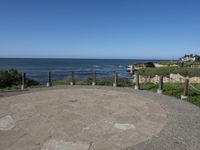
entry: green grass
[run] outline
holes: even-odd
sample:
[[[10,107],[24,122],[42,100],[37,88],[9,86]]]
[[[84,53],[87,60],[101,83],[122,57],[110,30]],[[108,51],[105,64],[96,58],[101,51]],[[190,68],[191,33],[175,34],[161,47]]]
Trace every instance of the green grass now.
[[[113,78],[98,78],[96,81],[96,85],[105,86],[112,86],[113,84]],[[134,84],[129,81],[125,79],[121,78],[119,78],[118,82],[118,86],[121,87],[129,87],[134,86],[132,85]],[[92,78],[86,78],[88,79],[76,80],[75,83],[77,85],[91,85],[93,81]],[[56,85],[68,85],[70,84],[70,80],[56,80],[51,84]]]
[[[194,64],[199,64],[200,66],[200,62],[198,61],[195,62],[191,61],[186,62],[174,61],[162,61],[164,62],[159,62],[158,64],[170,66],[171,65],[177,65],[181,67],[189,67]]]
[[[198,91],[194,90],[191,86],[190,88],[189,97],[189,101],[194,104],[198,106],[200,106],[200,91]],[[198,89],[200,89],[200,84],[194,84],[196,85],[192,85],[194,86]]]
[[[180,99],[180,98],[183,93],[183,84],[175,83],[165,83],[164,86],[163,94],[166,95],[175,97],[179,99]],[[189,100],[187,100],[191,103],[196,105],[200,107],[200,92],[197,91],[190,87],[189,90]],[[140,86],[142,91],[143,90],[147,90],[151,91],[156,92],[158,88],[158,84],[150,83],[143,83]],[[195,84],[194,86],[198,89],[200,89],[200,84]]]
[[[200,68],[195,68],[179,67],[162,67],[160,68],[146,68],[138,70],[138,73],[143,76],[147,76],[154,77],[155,75],[159,75],[168,76],[171,74],[181,74],[183,76],[195,77],[199,77],[200,75]]]
[[[66,80],[53,80],[52,83],[52,85],[66,85],[66,83],[67,85]]]
[[[168,66],[173,65],[177,65],[179,63],[176,61],[162,61],[164,62],[160,62],[157,64],[166,65],[170,65]]]
[[[143,90],[148,90],[156,92],[158,88],[158,85],[153,83],[142,83],[141,85],[140,83],[140,88]]]
[[[180,67],[182,65],[184,67],[190,67],[192,65],[197,64],[195,65],[200,65],[200,62],[195,62],[187,61],[189,62],[185,62],[181,64],[180,62],[179,65]]]

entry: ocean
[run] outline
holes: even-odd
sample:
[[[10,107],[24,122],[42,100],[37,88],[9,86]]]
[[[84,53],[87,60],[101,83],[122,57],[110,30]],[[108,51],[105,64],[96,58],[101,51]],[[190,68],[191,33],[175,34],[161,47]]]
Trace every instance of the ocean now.
[[[59,80],[66,79],[70,74],[73,70],[77,78],[85,78],[92,77],[92,73],[96,70],[97,76],[98,77],[110,77],[112,76],[114,72],[118,72],[120,76],[125,77],[131,79],[132,77],[126,70],[126,66],[136,63],[141,62],[155,62],[164,61],[162,60],[148,60],[126,59],[60,59],[38,58],[0,58],[0,69],[12,69],[10,68],[16,69],[20,72],[26,72],[28,78],[30,78],[38,81],[44,83],[47,81],[47,75],[49,71],[51,71],[53,80]]]

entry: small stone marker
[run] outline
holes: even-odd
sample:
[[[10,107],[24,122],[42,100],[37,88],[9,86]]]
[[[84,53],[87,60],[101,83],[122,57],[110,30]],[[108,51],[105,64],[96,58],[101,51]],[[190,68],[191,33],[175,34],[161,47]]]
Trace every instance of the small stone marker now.
[[[163,92],[163,76],[160,76],[159,83],[159,89],[157,91],[158,94],[162,94]]]
[[[65,141],[64,140],[50,139],[50,140],[43,144],[43,145],[41,149],[42,150],[89,150],[90,145],[88,143],[84,143],[78,142],[77,143]]]
[[[116,123],[115,125],[114,123],[114,128],[118,129],[123,130],[135,129],[135,126],[132,124],[124,124]]]
[[[52,81],[51,72],[48,72],[48,78],[47,87],[51,87],[52,85]]]
[[[94,70],[93,76],[93,80],[92,85],[95,86],[96,84],[96,72]]]
[[[21,90],[24,90],[26,87],[26,73],[22,73],[22,79]]]
[[[189,87],[188,89],[189,85],[189,79],[185,79],[184,86],[184,91],[182,96],[181,94],[181,100],[188,100]]]
[[[118,83],[118,74],[119,73],[115,72],[114,77],[113,87],[117,87]]]
[[[139,80],[139,75],[136,71],[135,76],[135,84],[136,82],[135,86],[135,90],[139,90],[140,89]]]
[[[10,115],[6,115],[8,116],[5,116],[1,118],[0,119],[0,130],[4,130],[5,131],[10,130],[15,127],[15,122],[11,116]]]

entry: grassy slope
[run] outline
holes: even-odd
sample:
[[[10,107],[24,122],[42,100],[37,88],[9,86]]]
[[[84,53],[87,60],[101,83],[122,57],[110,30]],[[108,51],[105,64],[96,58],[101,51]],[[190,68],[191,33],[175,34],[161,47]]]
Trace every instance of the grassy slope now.
[[[193,76],[200,77],[200,68],[195,68],[179,67],[162,67],[160,68],[146,68],[138,70],[138,72],[140,75],[154,77],[156,75],[170,76],[168,75],[170,74],[180,74],[184,76],[195,77]]]
[[[165,83],[164,85],[164,89],[163,94],[175,97],[180,99],[180,98],[183,93],[183,84],[179,84],[173,83],[175,84],[170,83],[169,85],[169,83]],[[190,87],[189,90],[189,102],[190,102],[200,107],[200,92],[197,91]],[[141,84],[141,89],[144,90],[149,90],[155,92],[157,91],[158,87],[158,85],[153,83],[145,83]],[[200,84],[196,84],[195,87],[199,89],[200,89]]]
[[[157,64],[166,65],[177,65],[178,63],[178,61],[162,61],[164,62],[160,62]]]

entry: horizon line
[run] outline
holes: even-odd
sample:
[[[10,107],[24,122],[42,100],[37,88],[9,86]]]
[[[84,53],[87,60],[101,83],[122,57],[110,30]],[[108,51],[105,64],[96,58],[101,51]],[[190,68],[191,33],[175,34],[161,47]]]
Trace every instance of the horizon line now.
[[[123,60],[179,60],[177,59],[161,58],[86,58],[82,57],[84,58],[74,57],[0,57],[0,59],[92,59],[90,60],[95,59],[108,59],[113,60],[111,59],[116,60],[118,59]]]

